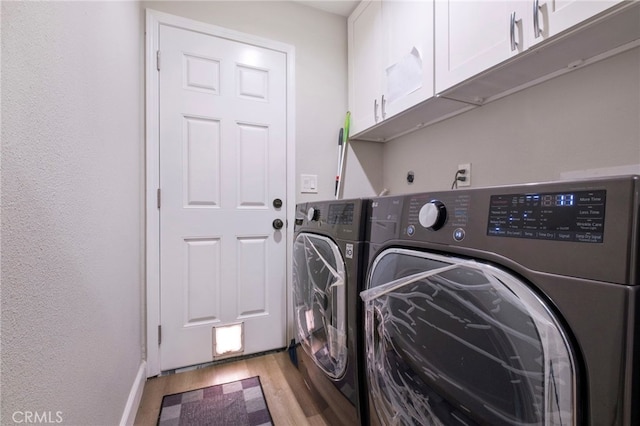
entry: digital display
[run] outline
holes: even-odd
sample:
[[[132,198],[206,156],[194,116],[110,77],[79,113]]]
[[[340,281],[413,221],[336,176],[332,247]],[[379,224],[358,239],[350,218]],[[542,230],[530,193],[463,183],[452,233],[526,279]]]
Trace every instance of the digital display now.
[[[604,238],[604,226],[606,195],[606,190],[584,191],[555,193],[513,194],[497,195],[491,196],[487,235],[491,236],[538,239],[592,243],[602,243]]]
[[[327,222],[328,224],[337,225],[351,225],[353,224],[355,204],[353,203],[343,203],[339,204],[331,204],[329,207]]]

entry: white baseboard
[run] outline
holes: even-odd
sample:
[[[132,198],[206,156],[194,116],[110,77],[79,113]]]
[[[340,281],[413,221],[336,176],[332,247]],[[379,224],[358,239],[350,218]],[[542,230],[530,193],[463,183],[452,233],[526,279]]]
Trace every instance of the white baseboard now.
[[[130,426],[134,425],[135,418],[140,404],[146,380],[146,361],[143,360],[140,365],[138,372],[136,376],[132,387],[120,422],[120,426]]]

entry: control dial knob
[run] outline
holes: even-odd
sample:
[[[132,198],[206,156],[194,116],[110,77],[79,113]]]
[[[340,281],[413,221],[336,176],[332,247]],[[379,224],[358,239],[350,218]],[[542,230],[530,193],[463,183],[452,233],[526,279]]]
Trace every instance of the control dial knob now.
[[[308,221],[318,221],[320,217],[320,210],[316,208],[312,207],[310,207],[307,212],[307,217]]]
[[[437,230],[443,227],[447,217],[445,205],[440,200],[433,200],[422,206],[419,212],[419,217],[418,217],[420,225],[428,229]]]

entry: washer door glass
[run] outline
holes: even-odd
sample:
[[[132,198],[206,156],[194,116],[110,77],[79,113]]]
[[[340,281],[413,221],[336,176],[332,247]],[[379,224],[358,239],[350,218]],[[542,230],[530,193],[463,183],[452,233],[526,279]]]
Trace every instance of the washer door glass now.
[[[409,250],[391,249],[378,256],[370,272],[367,288],[361,295],[365,303],[366,353],[367,380],[373,404],[382,424],[425,425],[575,425],[575,380],[574,359],[562,326],[541,298],[521,280],[503,270],[478,262]]]
[[[296,237],[293,250],[294,254],[293,282],[294,298],[294,308],[298,340],[306,352],[329,377],[339,379],[345,373],[347,361],[346,332],[347,322],[345,283],[346,278],[344,263],[338,247],[333,241],[326,237],[302,232]]]

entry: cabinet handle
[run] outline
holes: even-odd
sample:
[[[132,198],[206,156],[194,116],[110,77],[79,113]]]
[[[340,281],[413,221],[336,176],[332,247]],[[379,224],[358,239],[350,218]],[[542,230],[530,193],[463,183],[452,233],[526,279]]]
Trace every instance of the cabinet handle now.
[[[386,102],[384,94],[383,94],[381,98],[381,111],[382,119],[384,120],[386,117]]]
[[[374,99],[374,120],[377,124],[378,120],[378,103],[377,99],[378,98]]]
[[[518,46],[518,42],[516,40],[515,30],[516,22],[516,12],[511,13],[510,22],[510,33],[511,51],[515,51],[516,50]]]
[[[537,38],[542,35],[542,31],[540,28],[539,14],[541,9],[539,5],[539,0],[534,0],[533,5],[533,21],[534,33],[534,37]]]

